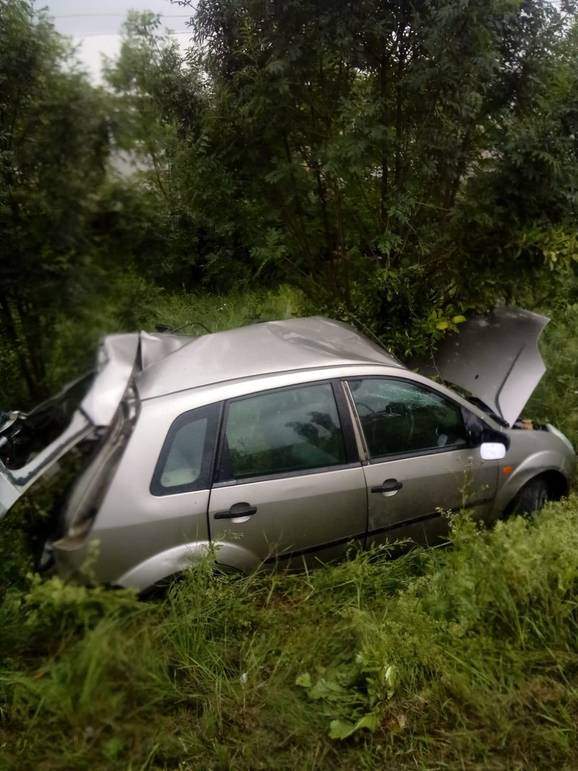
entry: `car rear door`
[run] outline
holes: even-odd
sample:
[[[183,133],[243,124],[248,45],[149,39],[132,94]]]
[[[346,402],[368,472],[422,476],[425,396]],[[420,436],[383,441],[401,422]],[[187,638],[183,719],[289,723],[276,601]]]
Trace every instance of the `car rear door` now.
[[[409,380],[385,377],[368,377],[349,380],[348,385],[367,448],[368,461],[364,468],[368,491],[368,546],[397,538],[409,538],[419,543],[436,544],[448,533],[448,513],[464,508],[470,509],[476,517],[485,517],[489,512],[496,492],[498,465],[496,461],[482,461],[478,449],[470,446],[461,408],[439,392]]]
[[[344,553],[351,543],[364,542],[367,523],[367,501],[365,479],[354,440],[350,415],[341,385],[336,382],[325,381],[304,384],[260,392],[230,400],[225,404],[216,477],[210,495],[209,520],[211,539],[217,546],[243,549],[247,563],[253,567],[262,562],[276,562],[292,566],[332,559]]]

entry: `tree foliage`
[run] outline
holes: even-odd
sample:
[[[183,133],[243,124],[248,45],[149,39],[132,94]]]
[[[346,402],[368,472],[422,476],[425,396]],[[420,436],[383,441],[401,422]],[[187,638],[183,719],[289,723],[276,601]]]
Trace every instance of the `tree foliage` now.
[[[73,53],[67,43],[57,35],[43,13],[34,14],[32,3],[1,1],[0,10],[0,304],[4,362],[11,351],[17,359],[19,370],[33,396],[41,396],[47,387],[46,352],[55,316],[66,309],[72,313],[87,276],[87,263],[90,252],[90,221],[95,205],[95,193],[104,174],[108,145],[108,120],[101,96],[79,71],[65,68]]]
[[[218,285],[236,264],[236,275],[282,275],[304,286],[317,305],[369,325],[402,348],[414,346],[429,332],[448,327],[456,314],[527,296],[530,286],[535,303],[566,286],[575,278],[578,88],[576,15],[569,3],[558,9],[547,0],[402,2],[289,0],[280,4],[258,0],[205,0],[190,4],[195,43],[178,67],[174,46],[158,52],[159,39],[152,27],[128,27],[125,47],[111,84],[120,87],[119,77],[138,50],[145,66],[144,91],[177,139],[165,168],[165,185],[179,201],[170,210],[186,221],[194,259],[205,279]]]

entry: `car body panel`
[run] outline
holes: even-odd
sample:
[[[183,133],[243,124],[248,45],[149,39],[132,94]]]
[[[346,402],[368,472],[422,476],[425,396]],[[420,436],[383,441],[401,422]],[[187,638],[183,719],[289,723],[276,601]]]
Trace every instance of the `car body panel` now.
[[[162,496],[151,495],[150,485],[162,446],[171,424],[181,411],[178,407],[171,411],[160,399],[140,404],[139,415],[101,503],[88,538],[93,544],[90,548],[106,555],[105,559],[98,559],[92,568],[100,581],[113,582],[133,566],[161,552],[182,544],[209,540],[207,517],[210,489]],[[66,544],[65,558],[69,569],[80,571],[87,556],[86,545],[80,541]],[[62,545],[59,540],[52,545],[57,556]]]
[[[566,493],[569,490],[575,475],[576,458],[564,440],[549,430],[518,430],[514,429],[507,432],[511,442],[505,458],[500,464],[502,472],[499,478],[498,491],[493,506],[493,511],[495,516],[504,511],[522,487],[535,477],[549,473],[555,473],[565,480]],[[504,469],[509,472],[503,474]]]
[[[206,541],[198,541],[190,543],[186,543],[156,554],[135,566],[118,578],[117,584],[125,588],[131,588],[141,592],[177,575],[199,563],[208,556],[214,556],[216,563],[227,569],[243,573],[248,573],[254,568],[254,555],[242,546],[230,542]]]
[[[28,463],[19,469],[8,469],[0,460],[0,519],[4,516],[21,497],[65,455],[83,439],[87,437],[93,432],[94,426],[81,412],[76,412],[66,430]]]
[[[89,535],[85,539],[66,536],[54,542],[52,546],[61,573],[68,576],[105,583],[126,585],[119,579],[138,565],[154,559],[161,554],[182,546],[209,541],[206,520],[209,490],[188,494],[186,505],[174,506],[178,511],[168,514],[165,509],[156,513],[149,510],[138,524],[126,525],[102,520],[99,514]]]
[[[481,461],[479,448],[466,448],[431,453],[418,456],[372,462],[364,467],[369,494],[368,545],[377,544],[396,538],[410,537],[415,541],[429,545],[434,544],[447,535],[449,524],[447,515],[461,509],[470,509],[476,518],[482,518],[490,514],[497,486],[498,467],[496,461]],[[371,492],[373,488],[390,479],[396,480],[403,485],[397,492]]]
[[[367,520],[367,496],[362,466],[358,463],[347,467],[327,469],[311,473],[297,474],[276,479],[263,479],[233,484],[216,484],[212,489],[209,509],[210,539],[221,542],[241,543],[253,556],[253,567],[270,560],[292,566],[335,558],[345,553],[351,542],[365,539]],[[215,519],[216,515],[243,501],[258,509],[254,515],[232,519]]]
[[[211,543],[207,541],[192,541],[194,542],[180,544],[167,550],[162,550],[132,567],[118,578],[117,583],[124,588],[130,588],[140,591],[152,587],[162,581],[177,575],[206,558],[212,551]]]
[[[102,340],[97,356],[97,373],[91,387],[81,403],[80,410],[94,426],[109,426],[125,392],[136,364],[140,337],[137,333],[109,335]]]
[[[448,335],[437,350],[433,363],[419,368],[426,375],[437,375],[447,382],[465,389],[478,398],[503,418],[510,426],[514,424],[545,372],[545,366],[538,348],[538,340],[549,319],[544,316],[525,310],[501,306],[488,315],[473,317],[460,326],[459,333]]]

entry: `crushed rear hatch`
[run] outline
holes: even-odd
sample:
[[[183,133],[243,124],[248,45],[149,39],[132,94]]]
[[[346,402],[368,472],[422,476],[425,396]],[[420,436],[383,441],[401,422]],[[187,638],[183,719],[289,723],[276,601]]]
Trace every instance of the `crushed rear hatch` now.
[[[104,338],[99,346],[95,370],[68,385],[57,395],[27,413],[14,412],[0,415],[0,519],[40,479],[57,465],[59,460],[85,439],[98,439],[106,434],[114,419],[136,373],[181,347],[188,338],[167,334],[150,334],[143,332],[111,335]]]

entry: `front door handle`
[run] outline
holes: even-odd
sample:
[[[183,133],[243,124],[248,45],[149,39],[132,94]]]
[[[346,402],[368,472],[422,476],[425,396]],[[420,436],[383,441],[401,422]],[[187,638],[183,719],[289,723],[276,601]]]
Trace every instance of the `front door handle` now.
[[[214,519],[231,519],[240,517],[253,516],[257,511],[257,507],[245,502],[240,502],[232,505],[228,510],[215,513]]]
[[[403,487],[403,483],[393,478],[385,480],[381,485],[371,487],[371,493],[383,493],[392,495],[396,493]]]

